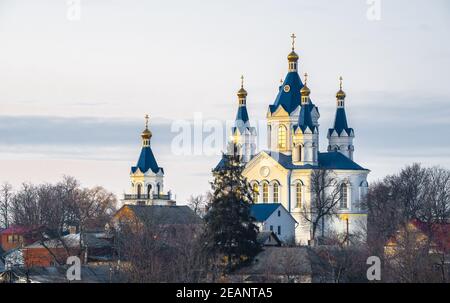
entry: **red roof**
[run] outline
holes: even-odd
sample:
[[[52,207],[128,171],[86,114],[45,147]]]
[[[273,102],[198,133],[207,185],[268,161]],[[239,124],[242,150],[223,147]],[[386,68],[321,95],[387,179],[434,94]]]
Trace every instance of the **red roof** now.
[[[433,242],[439,250],[445,252],[450,251],[450,224],[431,224],[431,226],[417,220],[413,220],[412,223],[414,226],[426,234],[431,234]]]
[[[0,232],[0,234],[22,234],[22,235],[30,232],[36,229],[36,227],[23,226],[19,225],[10,225],[10,227]]]

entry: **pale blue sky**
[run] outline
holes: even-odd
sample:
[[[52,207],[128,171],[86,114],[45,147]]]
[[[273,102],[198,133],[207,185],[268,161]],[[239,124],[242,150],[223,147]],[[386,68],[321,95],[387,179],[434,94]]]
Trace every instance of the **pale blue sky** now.
[[[366,17],[368,6],[365,0],[316,1],[156,1],[122,0],[81,0],[81,20],[68,21],[66,0],[0,0],[0,168],[0,181],[8,180],[15,184],[25,181],[39,182],[56,180],[64,173],[76,176],[86,185],[102,185],[118,194],[127,189],[129,167],[137,160],[140,146],[139,138],[143,115],[148,112],[152,117],[153,145],[159,164],[166,170],[166,185],[178,194],[181,203],[191,193],[201,193],[209,188],[210,171],[218,159],[214,157],[184,157],[171,155],[169,124],[172,119],[193,119],[193,112],[201,112],[205,118],[232,119],[236,110],[236,92],[241,74],[245,74],[250,117],[263,120],[268,105],[274,100],[280,79],[287,71],[286,56],[290,50],[290,33],[296,32],[301,73],[308,71],[313,100],[321,112],[321,147],[326,145],[325,129],[332,125],[338,76],[342,74],[347,95],[347,113],[350,124],[356,130],[355,157],[358,163],[372,170],[371,181],[414,161],[449,167],[450,91],[449,79],[450,63],[450,3],[445,0],[419,1],[381,1],[381,21],[369,21]]]

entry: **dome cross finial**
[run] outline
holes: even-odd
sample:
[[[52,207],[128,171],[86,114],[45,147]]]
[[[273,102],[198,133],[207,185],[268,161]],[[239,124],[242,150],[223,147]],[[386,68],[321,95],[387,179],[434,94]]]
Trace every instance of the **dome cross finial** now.
[[[343,86],[343,78],[341,75],[339,79],[340,81],[340,90],[342,90]]]
[[[244,77],[245,76],[241,75],[241,88],[243,88],[244,84]]]
[[[292,50],[296,49],[295,48],[295,39],[297,38],[295,34],[293,32],[291,36],[290,36],[292,39]]]
[[[148,129],[149,116],[147,113],[144,118],[145,118],[145,129]]]
[[[308,73],[305,73],[304,76],[304,82],[305,82],[304,84],[306,87],[308,78]]]

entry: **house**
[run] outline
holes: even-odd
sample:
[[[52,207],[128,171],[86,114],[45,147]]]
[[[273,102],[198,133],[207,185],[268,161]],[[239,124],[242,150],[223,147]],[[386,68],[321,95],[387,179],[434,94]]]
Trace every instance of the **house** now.
[[[257,241],[260,245],[265,246],[281,246],[282,242],[276,235],[274,232],[270,231],[262,231],[258,233],[257,237]]]
[[[28,245],[21,249],[23,256],[25,267],[29,268],[36,267],[44,267],[60,265],[66,263],[66,259],[70,256],[76,256],[80,255],[81,248],[80,247],[80,234],[72,233],[61,237],[42,241],[38,241],[32,244]]]
[[[202,219],[187,206],[172,206],[150,205],[125,205],[117,211],[112,220],[112,226],[118,231],[131,228],[131,231],[147,230],[152,232],[154,237],[168,244],[177,239],[193,237],[200,232],[203,223]]]
[[[282,204],[276,203],[263,203],[259,204],[255,204],[251,205],[250,212],[251,216],[256,220],[256,224],[259,228],[260,232],[267,232],[267,231],[275,233],[278,239],[279,239],[283,242],[288,243],[294,241],[295,235],[295,230],[297,222],[290,213],[286,210]]]
[[[267,247],[255,257],[251,264],[238,270],[229,276],[231,282],[262,283],[266,282],[289,283],[311,283],[313,274],[309,254],[308,247],[300,247]]]
[[[201,218],[197,215],[187,206],[172,206],[150,205],[123,205],[116,213],[113,217],[113,225],[122,222],[136,223],[148,225],[168,226],[185,225],[197,226],[203,222]]]
[[[1,246],[4,251],[7,251],[15,249],[24,245],[30,244],[34,242],[39,236],[39,228],[34,227],[30,227],[18,225],[12,225],[0,232],[1,242]]]
[[[411,220],[405,227],[397,231],[397,233],[389,239],[385,246],[385,252],[387,255],[391,255],[395,254],[399,246],[411,245],[411,247],[422,247],[429,243],[429,254],[450,254],[450,223],[442,224],[433,224],[429,225],[418,220]],[[431,234],[431,240],[429,237]]]
[[[103,264],[101,265],[81,265],[81,280],[67,281],[67,275],[68,265],[49,267],[42,267],[24,268],[16,267],[8,270],[0,274],[0,283],[81,283],[116,283],[125,282],[122,275],[115,268],[112,264]]]

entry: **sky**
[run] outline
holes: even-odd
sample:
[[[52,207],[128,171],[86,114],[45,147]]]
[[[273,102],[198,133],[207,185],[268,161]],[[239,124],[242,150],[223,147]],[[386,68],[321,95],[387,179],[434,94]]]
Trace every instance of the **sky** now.
[[[299,70],[309,74],[308,85],[312,92],[311,97],[320,110],[320,144],[322,151],[327,148],[326,131],[333,123],[338,77],[343,75],[347,116],[350,126],[355,129],[355,161],[371,170],[369,181],[374,181],[414,162],[450,168],[450,89],[449,80],[450,62],[450,2],[445,0],[418,1],[356,0],[328,1],[322,0],[170,1],[118,0],[0,0],[0,182],[8,181],[17,187],[23,182],[55,182],[65,175],[73,175],[85,186],[100,185],[120,196],[128,190],[130,166],[135,165],[140,151],[140,134],[144,126],[144,115],[149,113],[153,150],[159,165],[165,169],[165,187],[175,192],[179,204],[184,204],[191,194],[202,194],[208,190],[212,169],[220,158],[217,154],[176,154],[171,144],[176,134],[171,129],[175,121],[190,121],[200,114],[205,120],[222,121],[234,118],[237,108],[236,92],[239,88],[241,73],[245,78],[248,109],[251,119],[264,122],[267,107],[275,100],[280,79],[287,73],[287,55],[290,51],[292,33],[296,34],[296,52],[300,55]]]

